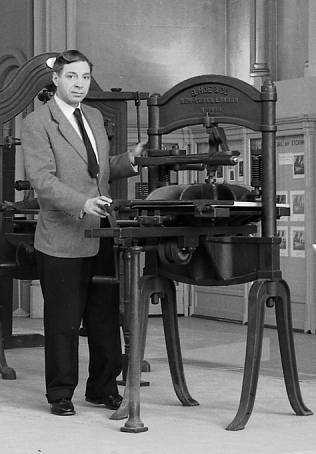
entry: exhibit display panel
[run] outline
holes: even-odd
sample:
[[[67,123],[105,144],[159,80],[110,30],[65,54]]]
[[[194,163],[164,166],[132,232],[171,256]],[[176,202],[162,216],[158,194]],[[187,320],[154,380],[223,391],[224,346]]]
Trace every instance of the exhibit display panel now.
[[[315,120],[314,116],[302,116],[278,120],[278,128],[276,137],[277,203],[290,205],[290,216],[283,216],[277,220],[277,234],[281,238],[280,251],[281,268],[283,276],[290,286],[292,298],[293,324],[294,329],[315,333],[315,261],[316,253],[313,246],[315,242],[315,212],[314,205],[315,181],[314,142]],[[195,302],[194,315],[237,321],[243,323],[247,321],[247,299],[249,283],[227,287],[195,287]],[[237,166],[225,168],[220,176],[223,181],[233,184],[243,184],[247,186],[251,184],[251,157],[260,153],[261,147],[261,138],[254,133],[243,128],[225,128],[230,148],[240,151]],[[266,311],[266,324],[274,326],[275,321],[274,311]],[[198,142],[197,149],[203,149],[203,142]]]

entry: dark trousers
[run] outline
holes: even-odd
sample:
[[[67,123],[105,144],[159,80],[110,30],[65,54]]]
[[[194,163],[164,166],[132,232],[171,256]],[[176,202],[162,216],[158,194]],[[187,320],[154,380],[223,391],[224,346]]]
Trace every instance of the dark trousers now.
[[[81,258],[60,258],[47,255],[37,251],[38,268],[44,300],[45,365],[46,395],[48,402],[52,402],[62,397],[71,398],[78,383],[78,363],[79,329],[83,319],[87,333],[89,349],[89,375],[86,386],[86,396],[93,398],[103,397],[117,392],[116,378],[120,374],[122,367],[122,359],[119,320],[119,285],[92,284],[91,279],[93,275],[105,275],[110,276],[114,274],[113,246],[113,240],[105,238],[101,240],[99,253],[95,257]]]

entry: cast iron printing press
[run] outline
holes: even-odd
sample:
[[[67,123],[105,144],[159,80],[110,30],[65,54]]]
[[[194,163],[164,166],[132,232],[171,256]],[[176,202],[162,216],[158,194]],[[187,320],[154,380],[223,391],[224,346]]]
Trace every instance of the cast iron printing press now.
[[[86,237],[100,237],[113,236],[124,263],[124,282],[126,306],[129,310],[130,355],[127,383],[121,407],[112,415],[113,419],[129,418],[121,430],[127,432],[142,432],[147,430],[140,418],[140,373],[145,344],[149,300],[161,303],[169,366],[176,395],[184,406],[198,405],[187,389],[183,367],[177,320],[175,281],[204,286],[225,286],[240,283],[253,282],[248,299],[248,329],[243,383],[238,412],[226,429],[234,431],[244,428],[252,412],[257,388],[263,336],[265,307],[275,307],[281,357],[287,394],[291,405],[297,415],[311,415],[310,411],[303,402],[299,386],[292,330],[290,291],[280,269],[280,240],[276,235],[276,220],[289,212],[289,208],[276,204],[276,161],[275,150],[276,130],[275,107],[277,96],[273,83],[268,79],[259,91],[242,81],[220,75],[204,75],[183,81],[161,96],[156,94],[148,97],[148,156],[136,158],[142,176],[142,167],[147,167],[149,194],[142,200],[115,201],[110,209],[116,211],[117,227],[87,231]],[[216,172],[219,165],[236,165],[238,153],[229,149],[224,130],[219,124],[232,124],[245,127],[262,133],[262,149],[252,155],[252,189],[216,182]],[[162,148],[163,135],[191,125],[203,125],[209,136],[209,153],[189,156],[175,147],[167,151]],[[204,184],[170,185],[168,175],[171,170],[205,170],[209,176]],[[142,274],[140,270],[140,255],[145,252],[145,264]],[[256,227],[261,220],[261,233]]]
[[[148,98],[148,155],[136,159],[142,182],[142,167],[148,167],[148,195],[142,199],[124,201],[117,192],[110,210],[116,215],[116,227],[86,231],[86,237],[114,237],[118,260],[117,274],[113,277],[95,276],[95,282],[107,284],[119,281],[124,291],[125,313],[124,332],[128,344],[129,365],[123,403],[111,419],[129,418],[121,431],[137,433],[147,430],[140,418],[140,371],[145,345],[149,301],[161,302],[169,365],[175,392],[181,403],[186,406],[198,405],[188,391],[184,375],[177,321],[175,281],[204,286],[224,286],[240,283],[253,282],[249,295],[248,308],[248,329],[243,383],[238,412],[227,430],[244,429],[253,409],[258,379],[263,335],[265,306],[275,308],[284,378],[290,404],[297,415],[310,415],[311,411],[305,406],[300,392],[292,331],[290,291],[282,277],[279,248],[280,240],[276,235],[276,219],[288,213],[288,207],[276,206],[275,114],[276,90],[268,79],[259,91],[242,81],[224,76],[206,75],[192,78],[177,85],[162,96],[155,94]],[[1,241],[10,246],[10,256],[3,258],[0,269],[1,286],[4,278],[36,279],[36,265],[33,260],[32,241],[35,221],[18,220],[16,214],[36,214],[36,202],[26,200],[23,206],[11,203],[14,184],[14,168],[9,150],[14,144],[8,139],[1,139]],[[262,150],[253,155],[252,189],[216,182],[217,166],[237,164],[238,152],[230,151],[222,124],[234,124],[262,133]],[[13,81],[9,89],[10,101],[0,98],[0,106],[10,104],[12,108],[0,110],[2,122],[8,121],[24,109],[44,86],[49,85],[52,76],[45,63],[47,58],[56,54],[44,54],[28,61],[20,72],[24,92],[23,101],[15,91],[19,85]],[[162,136],[190,125],[203,125],[209,137],[209,153],[188,156],[176,147],[169,150],[162,150]],[[182,185],[171,185],[168,176],[170,171],[201,170],[207,169],[208,178],[204,184]],[[114,108],[113,104],[106,111],[107,96],[114,101],[147,99],[147,95],[115,93],[106,96],[104,92],[92,92],[87,101],[109,114]],[[0,373],[8,370],[2,347],[0,351]],[[145,252],[145,268],[140,272],[140,255]],[[0,306],[4,307],[4,293],[2,289]],[[123,263],[123,277],[119,269],[121,258]],[[257,222],[261,220],[261,232],[257,228]]]

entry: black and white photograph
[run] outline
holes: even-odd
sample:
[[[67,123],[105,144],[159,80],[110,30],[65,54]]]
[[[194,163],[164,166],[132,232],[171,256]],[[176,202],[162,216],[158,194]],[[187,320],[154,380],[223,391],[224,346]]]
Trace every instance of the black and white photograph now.
[[[283,256],[288,256],[289,254],[289,250],[288,231],[288,226],[279,226],[278,224],[277,231],[277,237],[281,239],[280,248],[280,255]]]
[[[290,191],[290,203],[291,217],[291,221],[304,221],[305,219],[305,191],[301,190],[297,191]]]
[[[293,160],[293,178],[304,178],[305,176],[305,168],[304,157],[304,153],[294,153]]]
[[[224,176],[224,166],[220,165],[217,168],[217,173],[216,175],[217,179],[222,180],[223,180]]]
[[[316,257],[313,246],[316,242],[316,0],[0,0],[0,454],[316,454]]]
[[[235,175],[236,170],[235,167],[231,166],[228,168],[229,176],[229,181],[235,181],[235,177],[236,173]]]
[[[277,191],[276,194],[276,203],[279,204],[285,205],[289,204],[288,195],[288,191]]]
[[[241,158],[238,162],[238,179],[239,181],[243,181],[244,177],[244,160],[242,159]]]
[[[293,227],[292,225],[291,230],[291,240],[290,238],[291,244],[290,253],[292,257],[304,258],[305,256],[305,231],[304,227]]]

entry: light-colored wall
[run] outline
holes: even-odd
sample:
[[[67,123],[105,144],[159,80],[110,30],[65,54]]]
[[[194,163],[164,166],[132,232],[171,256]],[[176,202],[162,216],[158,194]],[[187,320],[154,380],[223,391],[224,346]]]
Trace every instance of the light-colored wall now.
[[[33,25],[31,21],[32,17],[32,0],[10,0],[11,1],[0,0],[0,9],[1,13],[0,18],[1,35],[0,48],[0,55],[7,54],[11,51],[23,53],[26,59],[32,57],[33,45]]]
[[[226,1],[213,0],[77,0],[77,47],[89,56],[94,64],[94,77],[102,88],[106,91],[113,87],[120,87],[125,91],[144,91],[162,94],[176,84],[188,78],[198,75],[210,73],[225,74],[225,27]],[[146,127],[147,119],[146,103],[142,103],[140,111],[141,124]],[[135,107],[129,102],[129,125],[136,123]]]
[[[163,93],[177,83],[193,76],[210,73],[225,74],[225,1],[211,0],[85,0],[78,0],[77,5],[77,47],[89,55],[95,64],[94,76],[103,89],[119,86],[126,90],[138,90]]]
[[[227,2],[227,18],[226,23],[227,31],[226,35],[227,39],[226,48],[226,52],[227,70],[225,75],[231,76],[243,80],[248,83],[251,83],[250,72],[250,56],[251,24],[252,17],[251,16],[253,0],[236,0]]]
[[[308,52],[308,41],[309,25],[314,29],[316,24],[308,23],[309,17],[309,11],[314,12],[313,4],[315,0],[278,0],[277,3],[277,58],[277,80],[286,80],[304,77],[306,65],[309,59]]]

